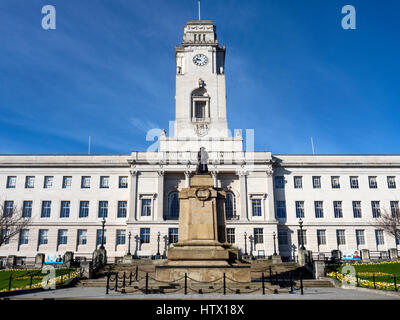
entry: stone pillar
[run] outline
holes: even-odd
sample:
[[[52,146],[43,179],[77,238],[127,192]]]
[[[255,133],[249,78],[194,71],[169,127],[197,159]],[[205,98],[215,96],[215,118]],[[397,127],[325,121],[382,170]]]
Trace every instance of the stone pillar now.
[[[63,265],[68,268],[73,264],[73,260],[74,254],[73,252],[68,251],[66,252],[65,253],[63,257]]]
[[[320,279],[325,276],[325,262],[323,261],[314,261],[314,269],[313,267],[314,274],[314,278],[316,279]]]
[[[211,172],[211,174],[213,178],[214,188],[217,188],[218,186],[218,175],[219,171],[217,170],[215,170]]]
[[[301,266],[305,266],[303,265],[310,264],[312,261],[312,251],[307,250],[303,250],[301,249],[299,250],[298,251],[298,264]]]
[[[341,251],[339,250],[332,250],[331,252],[332,258],[334,258],[336,260],[340,260],[342,257]]]
[[[264,220],[271,221],[276,221],[275,215],[275,211],[273,185],[273,174],[272,165],[270,169],[266,171],[267,181],[267,192],[266,190],[267,196],[267,209],[268,209],[264,216]]]
[[[244,220],[242,221],[248,220],[248,213],[247,194],[247,172],[244,170],[240,170],[237,174],[239,175],[240,187],[240,204],[241,208],[240,215],[240,220]]]
[[[138,171],[136,170],[130,170],[131,179],[130,180],[130,188],[129,209],[129,213],[128,222],[132,222],[137,220],[137,209],[136,211],[137,203],[136,205],[137,199],[137,179]]]
[[[94,277],[93,266],[93,265],[92,261],[81,261],[80,264],[80,271],[83,278],[85,278],[90,279]]]
[[[190,188],[190,183],[191,171],[188,171],[188,170],[184,172],[185,176],[185,188]]]
[[[163,221],[164,219],[163,211],[164,209],[164,171],[162,170],[160,170],[156,173],[158,173],[157,190],[157,209],[156,220],[159,221]]]
[[[370,260],[370,254],[368,249],[362,249],[361,251],[362,261],[369,262]]]
[[[392,260],[397,260],[398,258],[398,252],[396,248],[392,248],[388,250],[389,254],[389,258]]]
[[[45,260],[45,255],[41,253],[38,253],[35,257],[35,268],[42,268],[43,265]]]
[[[16,256],[14,255],[10,255],[7,257],[6,268],[9,269],[13,269],[15,267],[16,263]]]

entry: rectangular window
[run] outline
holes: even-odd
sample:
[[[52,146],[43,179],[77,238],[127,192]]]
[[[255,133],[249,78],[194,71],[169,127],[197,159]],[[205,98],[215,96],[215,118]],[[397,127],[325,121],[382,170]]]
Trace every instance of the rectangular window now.
[[[60,218],[69,218],[70,212],[70,201],[61,201]]]
[[[64,229],[59,229],[58,232],[58,245],[63,245],[67,244],[67,236],[68,230]]]
[[[12,217],[14,209],[14,201],[5,201],[4,204],[4,217]]]
[[[108,201],[99,201],[99,206],[98,217],[101,218],[107,218],[108,216]]]
[[[376,189],[378,187],[377,184],[377,177],[375,176],[369,176],[369,188],[374,189]]]
[[[356,230],[356,241],[357,245],[365,245],[365,241],[364,230]]]
[[[117,230],[116,237],[116,244],[119,245],[125,245],[126,241],[126,231],[124,230]]]
[[[102,229],[97,229],[96,236],[96,244],[97,246],[101,245],[102,239]],[[104,229],[104,244],[106,244],[106,231],[108,230]]]
[[[372,212],[373,218],[379,218],[381,216],[380,211],[380,201],[371,201]]]
[[[254,228],[254,244],[257,245],[255,244],[260,244],[264,243],[263,230],[263,228]]]
[[[316,201],[314,202],[315,208],[315,217],[318,218],[322,218],[324,217],[323,208],[323,201]]]
[[[119,179],[119,188],[128,188],[128,177],[126,176],[120,176]]]
[[[45,176],[44,179],[44,188],[52,188],[53,184],[54,177],[52,176]]]
[[[26,188],[34,188],[34,184],[35,178],[34,176],[26,176],[25,187]]]
[[[48,229],[40,229],[39,232],[39,245],[47,245],[48,243]]]
[[[87,230],[85,229],[79,229],[78,232],[78,245],[86,245],[87,243]]]
[[[296,218],[303,218],[305,217],[304,210],[304,201],[297,201],[295,202],[296,208]]]
[[[344,245],[346,244],[345,231],[346,230],[336,230],[337,240],[337,244],[340,245]]]
[[[321,187],[321,177],[319,176],[313,176],[312,180],[313,182],[313,188],[316,189],[320,189]]]
[[[262,216],[262,200],[260,199],[252,199],[252,216]]]
[[[118,201],[118,208],[117,217],[120,218],[126,218],[127,214],[127,201]]]
[[[384,243],[384,235],[383,230],[375,230],[376,242],[377,245],[384,245],[385,241]]]
[[[353,206],[353,214],[354,218],[360,218],[362,217],[361,206],[361,201],[354,201],[352,202]]]
[[[142,199],[142,205],[141,216],[151,216],[151,199]]]
[[[317,230],[317,239],[318,245],[326,245],[326,230]]]
[[[150,228],[140,228],[140,241],[142,244],[145,243],[150,243]]]
[[[109,188],[109,176],[101,176],[100,179],[100,188]]]
[[[90,188],[90,178],[92,177],[88,176],[82,176],[81,179],[81,188]]]
[[[283,189],[284,187],[285,182],[284,180],[284,176],[276,176],[275,179],[275,188],[279,189]]]
[[[286,230],[278,230],[278,244],[281,245],[288,245],[289,243],[288,238],[288,234]]]
[[[169,244],[172,244],[178,242],[178,228],[169,228],[168,231],[168,238]]]
[[[89,213],[89,201],[80,201],[79,217],[81,218],[85,218],[88,217]]]
[[[235,242],[235,228],[227,228],[227,242],[231,244],[234,244]]]
[[[390,201],[391,211],[392,217],[398,217],[400,216],[399,201]]]
[[[337,218],[343,218],[342,203],[342,201],[335,201],[333,202],[334,210],[334,217]]]
[[[353,189],[357,189],[359,188],[358,177],[354,176],[350,177],[350,187]]]
[[[285,219],[286,217],[286,205],[285,201],[277,201],[277,218],[280,219]]]
[[[27,244],[28,244],[29,240],[29,230],[27,229],[22,229],[20,232],[20,236],[19,243],[20,245]]]
[[[387,177],[388,187],[390,189],[396,189],[396,177],[394,176],[389,176]]]
[[[7,179],[7,183],[6,187],[9,188],[16,188],[16,176],[8,176]]]
[[[23,211],[22,215],[24,218],[28,218],[32,216],[32,203],[34,202],[30,201],[23,201]]]
[[[297,189],[301,189],[302,187],[302,176],[294,176],[294,188]]]
[[[2,229],[0,234],[3,238],[3,245],[5,245],[9,244],[10,236],[10,229]]]
[[[72,186],[72,176],[65,176],[64,175],[63,180],[62,188],[67,189],[71,188]]]
[[[340,189],[340,177],[338,176],[332,176],[331,179],[332,188],[335,189]]]
[[[42,207],[41,214],[41,218],[50,218],[51,212],[51,201],[42,201]]]
[[[297,233],[299,248],[301,244],[301,236],[303,236],[303,244],[304,246],[307,245],[307,239],[306,230],[302,230],[302,234],[299,229],[298,231],[297,229]]]

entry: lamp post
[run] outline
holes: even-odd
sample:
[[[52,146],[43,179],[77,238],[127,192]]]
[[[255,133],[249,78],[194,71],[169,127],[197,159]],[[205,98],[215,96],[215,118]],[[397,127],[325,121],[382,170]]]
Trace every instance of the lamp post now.
[[[160,250],[159,252],[160,246],[160,232],[158,232],[157,237],[158,248],[157,249],[157,256],[160,256]]]
[[[128,237],[128,250],[127,255],[131,255],[130,248],[131,250],[131,232],[129,232]]]
[[[276,234],[277,233],[273,232],[273,236],[274,246],[274,254],[272,255],[276,256],[277,255],[276,248]]]
[[[247,255],[247,232],[244,232],[244,236],[245,246],[245,255]]]
[[[102,231],[101,244],[100,249],[105,249],[104,244],[104,229],[106,221],[104,216],[103,215],[102,226]]]
[[[299,222],[300,230],[300,248],[301,250],[305,250],[304,244],[303,233],[303,222],[301,218],[300,218]]]

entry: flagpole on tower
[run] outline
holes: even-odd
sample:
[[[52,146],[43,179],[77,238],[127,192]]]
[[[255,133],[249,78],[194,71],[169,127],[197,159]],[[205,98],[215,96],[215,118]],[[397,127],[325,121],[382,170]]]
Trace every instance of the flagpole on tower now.
[[[201,7],[200,0],[198,0],[198,7],[199,21],[201,20]]]

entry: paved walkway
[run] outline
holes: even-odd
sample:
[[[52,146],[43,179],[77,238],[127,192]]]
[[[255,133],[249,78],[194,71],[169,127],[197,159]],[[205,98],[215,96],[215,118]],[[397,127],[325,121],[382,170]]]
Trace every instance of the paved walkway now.
[[[375,300],[400,299],[400,294],[397,294],[383,291],[364,289],[357,289],[323,288],[305,288],[302,296],[299,291],[292,294],[269,294],[265,295],[257,294],[228,295],[214,294],[190,294],[186,295],[180,294],[154,294],[148,295],[140,294],[131,294],[111,293],[106,296],[104,288],[81,288],[76,287],[72,288],[45,291],[9,297],[9,299],[75,299],[83,300],[88,299],[108,299],[161,300],[187,300],[194,299],[199,300],[203,299],[208,300],[222,300],[226,299],[233,300],[289,300],[293,299],[302,300]]]

